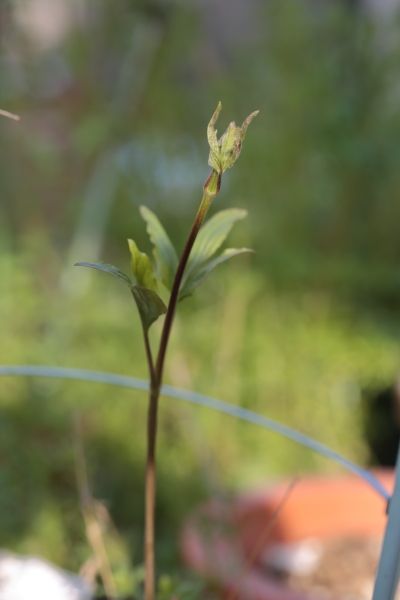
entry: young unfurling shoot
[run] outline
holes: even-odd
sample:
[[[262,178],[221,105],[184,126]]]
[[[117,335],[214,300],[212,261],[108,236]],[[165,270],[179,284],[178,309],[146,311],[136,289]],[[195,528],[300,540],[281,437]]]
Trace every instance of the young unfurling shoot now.
[[[162,225],[154,213],[145,207],[139,208],[153,248],[152,258],[140,250],[134,240],[128,240],[131,262],[131,274],[127,275],[116,267],[110,264],[82,262],[76,264],[109,273],[124,283],[129,289],[136,304],[142,325],[144,345],[150,378],[147,425],[147,454],[145,480],[145,519],[144,552],[145,574],[145,600],[155,600],[155,522],[157,422],[160,391],[162,386],[165,361],[175,313],[179,301],[191,295],[204,278],[219,265],[233,257],[251,251],[246,248],[229,248],[219,252],[234,224],[246,216],[246,211],[239,209],[222,210],[206,221],[207,213],[220,190],[223,173],[234,165],[240,155],[247,128],[259,111],[252,112],[239,127],[232,121],[219,139],[215,126],[222,107],[220,101],[212,116],[207,129],[207,137],[210,149],[208,163],[212,170],[204,183],[202,196],[185,244],[179,256]],[[165,315],[157,352],[152,351],[149,336],[149,328],[161,315]],[[161,296],[161,289],[167,290],[169,295],[165,303]]]

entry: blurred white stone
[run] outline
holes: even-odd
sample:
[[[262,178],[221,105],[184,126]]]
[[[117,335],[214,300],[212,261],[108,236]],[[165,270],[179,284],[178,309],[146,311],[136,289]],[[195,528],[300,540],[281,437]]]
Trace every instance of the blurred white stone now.
[[[92,595],[89,585],[81,578],[71,573],[62,570],[41,559],[33,557],[23,557],[0,551],[0,600],[33,600],[37,599],[44,600],[90,600]]]
[[[314,571],[321,557],[322,551],[322,546],[320,542],[310,539],[298,543],[288,544],[277,544],[270,548],[264,559],[266,565],[281,572],[291,573],[298,575],[308,575]]]

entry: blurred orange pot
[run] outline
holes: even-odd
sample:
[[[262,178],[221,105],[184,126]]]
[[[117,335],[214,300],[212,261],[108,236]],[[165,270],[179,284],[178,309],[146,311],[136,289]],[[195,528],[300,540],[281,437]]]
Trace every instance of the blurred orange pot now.
[[[321,600],[315,596],[293,591],[266,572],[263,566],[279,547],[281,557],[284,548],[307,539],[328,540],[352,537],[377,537],[383,534],[385,523],[385,502],[360,479],[352,476],[334,477],[309,477],[301,478],[291,487],[290,481],[242,497],[230,504],[214,501],[200,508],[187,522],[182,534],[182,549],[185,563],[202,576],[213,582],[221,592],[221,597],[231,600],[312,600]],[[394,472],[381,470],[375,473],[388,491],[392,490],[394,482]]]

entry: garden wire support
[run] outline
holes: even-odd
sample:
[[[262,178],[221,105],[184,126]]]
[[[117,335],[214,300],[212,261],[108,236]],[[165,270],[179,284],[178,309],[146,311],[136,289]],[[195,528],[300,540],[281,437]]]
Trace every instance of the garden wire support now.
[[[397,459],[395,488],[392,497],[375,476],[319,442],[283,424],[244,408],[238,407],[209,396],[190,391],[178,389],[164,384],[161,389],[162,395],[212,409],[217,411],[272,431],[285,437],[318,453],[323,456],[336,462],[347,470],[360,477],[377,493],[388,503],[388,517],[384,540],[376,577],[374,591],[372,600],[394,600],[400,573],[400,445]],[[79,369],[43,366],[19,365],[2,365],[0,369],[0,376],[21,376],[63,379],[100,383],[144,391],[149,391],[149,381],[116,374]]]
[[[161,394],[165,396],[208,408],[274,432],[323,456],[335,462],[347,470],[361,478],[388,503],[390,495],[381,483],[374,475],[323,444],[281,423],[247,409],[227,403],[218,399],[195,392],[180,389],[164,384],[161,389]],[[65,379],[99,383],[143,391],[149,391],[149,381],[132,377],[110,373],[71,368],[27,365],[0,365],[0,376],[17,376]],[[390,600],[381,596],[379,600]],[[397,523],[400,523],[400,509]],[[398,495],[400,507],[400,489]]]
[[[399,447],[396,464],[396,475],[394,491],[388,503],[388,516],[381,554],[376,576],[374,591],[372,600],[394,600],[399,580],[400,570],[400,444]]]

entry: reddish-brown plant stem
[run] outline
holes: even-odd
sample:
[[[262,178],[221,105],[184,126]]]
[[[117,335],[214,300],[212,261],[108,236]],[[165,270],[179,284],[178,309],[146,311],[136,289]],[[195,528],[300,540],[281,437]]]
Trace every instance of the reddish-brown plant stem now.
[[[148,356],[151,379],[149,398],[147,426],[147,456],[145,482],[145,530],[144,541],[145,575],[145,600],[155,600],[155,509],[156,487],[156,451],[157,429],[158,405],[163,376],[166,353],[167,349],[184,273],[192,248],[212,201],[219,191],[220,187],[220,175],[213,171],[205,184],[202,199],[194,221],[180,258],[172,286],[171,293],[163,326],[156,363],[154,369],[147,337],[146,350]]]
[[[159,389],[152,384],[150,391],[149,399],[147,425],[147,456],[145,478],[145,524],[144,547],[145,573],[145,600],[155,600],[155,509],[156,487],[156,462],[155,460],[156,454],[157,421]]]

